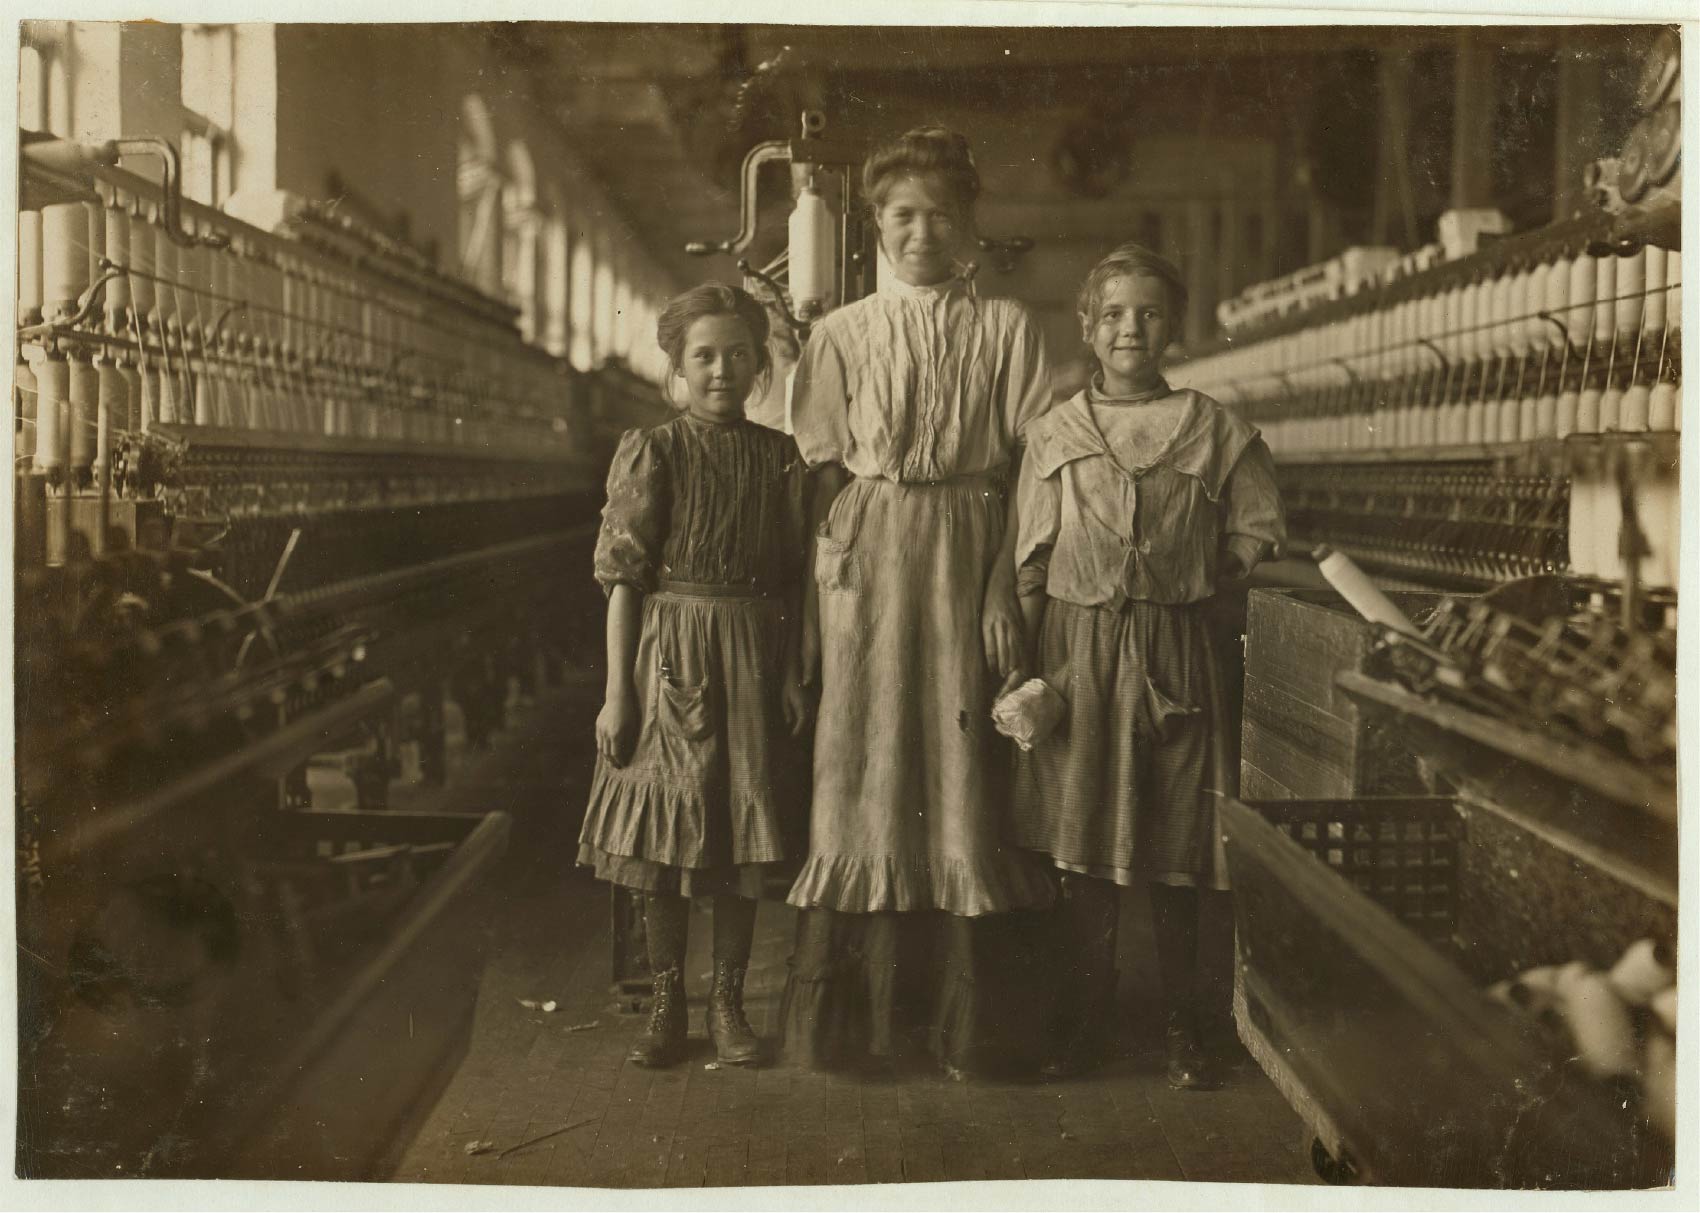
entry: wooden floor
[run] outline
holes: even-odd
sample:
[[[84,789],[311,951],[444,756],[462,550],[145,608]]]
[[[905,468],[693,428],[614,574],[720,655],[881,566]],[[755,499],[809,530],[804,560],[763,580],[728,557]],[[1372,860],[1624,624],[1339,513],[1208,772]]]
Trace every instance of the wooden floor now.
[[[692,1017],[692,1056],[677,1069],[652,1072],[623,1062],[643,1019],[620,1011],[610,989],[607,889],[572,867],[573,844],[591,763],[588,733],[596,688],[584,683],[519,710],[488,752],[459,757],[448,789],[413,798],[440,807],[501,808],[515,814],[515,832],[490,923],[495,950],[483,984],[468,1054],[402,1155],[392,1179],[417,1182],[633,1187],[882,1183],[915,1181],[1071,1178],[1316,1183],[1302,1125],[1255,1066],[1240,1052],[1222,1091],[1176,1094],[1161,1080],[1159,1040],[1147,990],[1153,965],[1148,923],[1135,905],[1124,915],[1122,1008],[1128,1019],[1119,1060],[1091,1078],[1055,1084],[956,1083],[926,1069],[883,1078],[820,1074],[791,1067],[719,1068],[703,1035],[702,1008],[710,965],[707,915],[694,913],[687,981]],[[781,904],[762,904],[746,999],[753,1026],[765,1034],[774,1020],[790,942],[792,912]],[[521,1006],[521,999],[557,1002],[554,1013]]]

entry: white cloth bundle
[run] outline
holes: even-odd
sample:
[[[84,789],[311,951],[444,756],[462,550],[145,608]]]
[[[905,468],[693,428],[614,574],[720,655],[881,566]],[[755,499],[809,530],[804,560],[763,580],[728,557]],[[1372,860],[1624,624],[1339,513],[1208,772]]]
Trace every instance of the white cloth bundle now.
[[[1023,751],[1030,751],[1052,733],[1067,713],[1067,704],[1062,695],[1042,679],[1032,678],[1002,697],[993,705],[992,718],[998,733],[1015,741]]]

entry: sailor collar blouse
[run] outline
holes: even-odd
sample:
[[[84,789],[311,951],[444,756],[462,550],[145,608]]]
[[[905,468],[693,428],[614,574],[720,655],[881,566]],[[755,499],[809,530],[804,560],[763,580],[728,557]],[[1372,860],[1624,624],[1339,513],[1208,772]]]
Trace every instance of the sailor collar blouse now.
[[[905,482],[935,482],[1004,471],[1024,427],[1051,405],[1041,331],[1024,307],[1012,300],[979,297],[960,278],[934,286],[914,286],[892,279],[874,294],[833,312],[816,324],[797,367],[792,391],[793,433],[809,466],[839,461],[855,476]]]
[[[1165,387],[1144,403],[1105,401],[1117,409],[1159,409],[1175,418],[1172,426],[1116,427],[1108,437],[1094,414],[1095,393],[1090,389],[1077,394],[1029,426],[1020,486],[1019,583],[1022,594],[1041,593],[1083,606],[1118,606],[1129,599],[1179,605],[1212,595],[1220,553],[1231,550],[1247,570],[1284,539],[1284,521],[1271,458],[1257,430],[1207,396],[1189,390],[1173,391]]]

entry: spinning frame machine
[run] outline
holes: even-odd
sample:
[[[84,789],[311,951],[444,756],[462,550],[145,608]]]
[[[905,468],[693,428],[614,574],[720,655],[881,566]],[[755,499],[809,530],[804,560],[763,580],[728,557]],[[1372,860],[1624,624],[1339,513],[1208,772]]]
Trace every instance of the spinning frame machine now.
[[[470,905],[507,842],[507,817],[385,812],[403,741],[417,741],[425,780],[444,779],[444,689],[461,706],[469,740],[480,743],[499,723],[510,679],[553,678],[600,612],[586,577],[607,454],[621,428],[654,418],[654,391],[615,368],[585,376],[520,340],[513,310],[435,271],[414,251],[312,204],[293,205],[271,232],[180,198],[175,149],[157,139],[84,144],[22,133],[18,363],[15,368],[19,943],[21,1046],[19,1172],[33,1176],[206,1175],[372,1177],[419,1097],[464,1043],[484,945]],[[308,767],[331,765],[352,776],[358,812],[315,811]],[[128,170],[140,156],[164,162],[160,184]]]
[[[1594,206],[1539,231],[1474,240],[1466,228],[1503,226],[1465,211],[1442,220],[1443,249],[1360,251],[1224,306],[1226,338],[1174,369],[1172,380],[1228,401],[1262,429],[1276,457],[1294,551],[1311,550],[1344,602],[1313,590],[1253,590],[1248,607],[1242,794],[1222,807],[1238,928],[1235,1016],[1241,1038],[1315,1133],[1314,1162],[1327,1180],[1498,1187],[1619,1187],[1667,1183],[1672,1159],[1677,849],[1675,677],[1681,408],[1680,89],[1677,40],[1665,36],[1646,59],[1636,124],[1620,156],[1589,168]]]

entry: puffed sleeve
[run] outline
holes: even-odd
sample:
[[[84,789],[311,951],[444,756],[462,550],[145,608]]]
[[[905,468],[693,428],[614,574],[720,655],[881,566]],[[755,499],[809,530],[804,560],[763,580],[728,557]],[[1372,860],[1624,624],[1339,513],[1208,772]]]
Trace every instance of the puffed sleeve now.
[[[1224,543],[1247,571],[1283,544],[1286,535],[1284,513],[1276,480],[1272,454],[1259,436],[1247,444],[1234,464],[1224,487]]]
[[[595,578],[607,592],[619,584],[627,584],[645,593],[654,591],[670,509],[670,494],[664,464],[651,431],[631,430],[622,437],[609,468],[607,498],[594,557]]]
[[[1026,426],[1048,411],[1053,401],[1051,380],[1042,332],[1030,313],[1018,305],[1008,350],[1004,376],[1003,421],[1005,441],[1012,446],[1023,443]]]
[[[1016,555],[1018,596],[1027,597],[1045,593],[1051,551],[1060,529],[1061,491],[1060,474],[1040,475],[1040,461],[1030,454],[1023,460],[1018,481],[1018,511],[1019,527]]]
[[[850,444],[849,421],[850,381],[848,365],[825,324],[817,326],[807,343],[794,370],[791,388],[791,425],[800,453],[809,467],[844,461]]]

